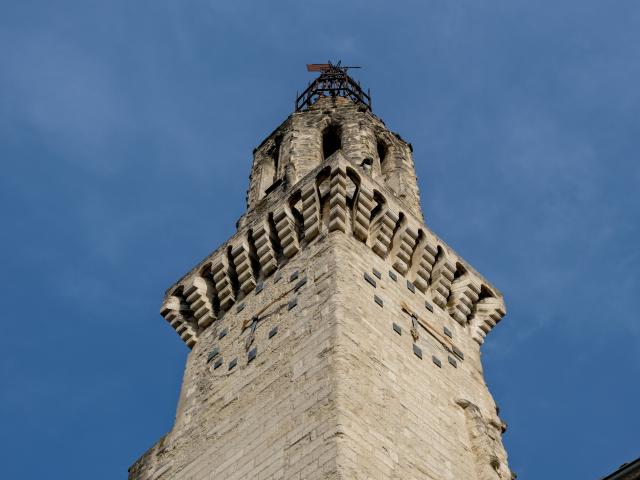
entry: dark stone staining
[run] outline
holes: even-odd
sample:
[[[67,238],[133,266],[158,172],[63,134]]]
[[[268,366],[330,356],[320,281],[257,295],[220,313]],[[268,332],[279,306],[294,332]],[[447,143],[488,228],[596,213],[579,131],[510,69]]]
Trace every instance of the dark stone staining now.
[[[273,143],[269,148],[264,151],[264,154],[262,166],[264,178],[261,183],[261,187],[264,189],[264,197],[273,191],[282,183],[282,179],[278,177],[280,158],[280,148],[282,143],[283,135],[280,134],[275,136]],[[263,194],[259,196],[262,198]]]
[[[440,368],[442,368],[442,364],[440,360],[435,356],[432,356],[432,360],[434,364]]]
[[[301,199],[301,191],[299,190],[293,193],[289,198],[288,203],[291,213],[294,219],[294,223],[295,225],[294,229],[296,233],[298,239],[303,238],[304,236],[304,221],[302,213],[297,206]],[[295,272],[297,278],[298,271]]]
[[[297,304],[298,302],[297,297],[295,297],[289,301],[288,304],[288,310],[290,310],[294,308]]]
[[[393,324],[393,329],[398,335],[402,335],[402,330],[401,328],[398,324],[394,323]]]
[[[445,326],[443,329],[445,335],[450,338],[453,338],[453,335],[450,329]]]
[[[375,269],[372,270],[372,271],[375,276],[379,279],[382,279],[382,275],[381,272]]]
[[[224,338],[227,335],[228,331],[226,327],[225,329],[221,330],[218,337],[220,339]]]
[[[376,282],[368,273],[364,273],[364,279],[371,285],[375,288],[376,288]]]
[[[384,304],[382,299],[376,295],[374,295],[374,299],[375,303],[376,303],[381,307],[383,307]]]
[[[255,347],[249,351],[248,354],[248,363],[251,363],[255,358],[257,354],[257,347]]]
[[[425,306],[427,310],[433,313],[434,309],[432,304],[426,301],[425,302]]]
[[[449,364],[450,364],[455,368],[457,368],[457,361],[453,358],[454,357],[448,356],[448,360]]]
[[[420,347],[419,347],[415,344],[413,344],[413,352],[418,358],[422,359],[422,351]]]
[[[406,285],[407,285],[407,289],[413,293],[415,293],[415,287],[413,283],[407,280]]]
[[[235,358],[229,363],[228,370],[232,370],[237,364],[237,358]]]
[[[278,179],[269,186],[265,191],[265,196],[277,189],[283,182],[282,179]]]
[[[231,286],[235,296],[237,296],[240,289],[239,284],[236,268],[232,253],[232,246],[228,246],[227,251],[228,270],[227,270],[229,281],[230,279]]]
[[[269,331],[268,336],[269,339],[276,335],[278,332],[278,328],[279,327],[275,326]]]
[[[453,353],[461,360],[464,360],[464,355],[462,351],[457,348],[458,347],[453,346],[452,349]]]
[[[389,276],[393,281],[397,281],[397,276],[394,272],[390,271],[389,272],[388,271],[389,275]]]
[[[297,282],[297,283],[294,287],[294,291],[297,291],[307,283],[307,277],[305,277],[303,278]]]
[[[383,175],[387,174],[389,169],[389,162],[385,161],[387,160],[388,148],[386,144],[380,139],[378,139],[377,144],[377,151],[381,168]]]
[[[207,363],[211,362],[215,357],[219,355],[220,351],[218,347],[214,347],[207,357]]]

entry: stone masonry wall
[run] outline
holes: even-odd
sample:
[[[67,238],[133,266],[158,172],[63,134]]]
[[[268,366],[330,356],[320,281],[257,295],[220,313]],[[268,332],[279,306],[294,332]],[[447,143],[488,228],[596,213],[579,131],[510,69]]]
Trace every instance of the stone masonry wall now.
[[[501,439],[504,425],[497,415],[495,404],[484,382],[478,344],[468,335],[468,331],[437,305],[425,304],[425,296],[409,284],[392,266],[352,237],[338,235],[337,262],[340,266],[338,277],[337,343],[334,347],[338,382],[336,398],[341,435],[338,448],[338,470],[345,479],[418,479],[451,480],[467,479],[496,480],[512,478]],[[477,424],[470,424],[467,411],[475,408]]]
[[[332,358],[335,341],[335,266],[327,241],[316,244],[265,282],[258,293],[254,291],[203,333],[189,355],[175,425],[170,433],[139,460],[130,470],[129,478],[138,480],[165,479],[294,479],[337,478],[336,449],[335,363]],[[253,330],[251,319],[260,312],[261,319]]]
[[[202,334],[188,359],[176,422],[171,432],[131,468],[130,479],[279,479],[467,479],[490,480],[511,478],[500,437],[504,427],[482,377],[478,343],[443,310],[428,303],[392,266],[355,238],[336,232],[320,234],[316,242],[243,300]],[[252,330],[252,318],[258,314],[262,318]],[[255,359],[248,358],[255,347]],[[476,416],[466,414],[470,407]]]

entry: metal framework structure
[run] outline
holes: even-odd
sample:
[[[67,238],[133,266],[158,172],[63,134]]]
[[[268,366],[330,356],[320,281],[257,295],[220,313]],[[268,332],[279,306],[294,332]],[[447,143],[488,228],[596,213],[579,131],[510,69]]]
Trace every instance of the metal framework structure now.
[[[341,66],[341,61],[334,65],[329,62],[325,64],[307,64],[307,70],[311,72],[320,72],[320,76],[310,83],[303,93],[296,96],[295,111],[302,111],[307,109],[321,97],[335,97],[339,96],[348,98],[355,102],[363,105],[371,111],[371,98],[370,91],[364,92],[359,83],[351,78],[347,73],[349,68],[361,68],[357,67]]]

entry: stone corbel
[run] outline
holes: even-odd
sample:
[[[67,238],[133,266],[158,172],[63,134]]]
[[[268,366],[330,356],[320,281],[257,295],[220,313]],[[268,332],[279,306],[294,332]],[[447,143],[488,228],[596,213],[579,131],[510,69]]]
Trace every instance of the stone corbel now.
[[[254,289],[256,285],[256,280],[252,265],[252,260],[253,254],[249,243],[246,239],[242,239],[233,246],[231,253],[235,268],[235,272],[240,290],[246,295]]]
[[[205,328],[209,325],[216,319],[212,302],[214,293],[213,285],[207,280],[199,276],[192,276],[185,281],[184,286],[184,294],[186,301],[189,305],[194,317],[196,318],[198,327]]]
[[[483,343],[486,336],[497,323],[503,318],[506,313],[506,307],[502,298],[490,297],[482,299],[476,304],[474,314],[470,321],[473,339],[479,344]]]
[[[197,334],[196,330],[185,317],[183,314],[183,309],[181,300],[174,296],[169,296],[163,303],[160,310],[161,314],[165,319],[178,334],[182,340],[186,343],[189,348],[193,348],[197,341]]]
[[[468,272],[455,279],[451,286],[451,292],[448,304],[448,312],[461,326],[465,326],[474,306],[478,300],[481,288],[480,283]]]
[[[288,205],[282,205],[274,211],[274,220],[278,237],[285,257],[290,258],[297,254],[300,248],[295,228],[295,221]]]
[[[217,291],[220,304],[220,309],[224,311],[228,310],[235,302],[236,298],[233,289],[233,285],[231,279],[229,262],[224,252],[221,252],[213,262],[211,270],[212,272],[216,291]]]

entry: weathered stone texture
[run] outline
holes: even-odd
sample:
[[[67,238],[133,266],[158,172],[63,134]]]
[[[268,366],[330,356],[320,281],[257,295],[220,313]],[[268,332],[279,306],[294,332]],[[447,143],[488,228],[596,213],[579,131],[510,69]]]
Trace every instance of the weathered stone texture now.
[[[272,276],[259,293],[252,293],[243,298],[241,311],[230,310],[203,333],[189,356],[175,426],[165,439],[132,468],[130,478],[145,479],[157,478],[156,469],[165,469],[162,478],[183,479],[191,478],[260,479],[283,478],[332,478],[336,473],[336,436],[335,379],[333,353],[335,341],[335,281],[331,277],[336,268],[327,241],[310,248],[305,257],[285,265],[279,277]],[[250,342],[252,317],[261,316]],[[254,348],[258,349],[255,358],[250,363],[248,353]],[[237,363],[230,371],[229,366],[235,358]]]
[[[419,193],[412,156],[412,147],[397,134],[390,132],[381,120],[370,111],[362,108],[341,97],[321,99],[307,111],[294,113],[254,151],[254,160],[247,197],[248,210],[253,208],[267,195],[266,191],[274,182],[285,179],[292,186],[325,161],[323,157],[323,133],[332,127],[340,137],[341,151],[355,166],[360,166],[365,162],[371,162],[371,176],[381,184],[387,186],[412,214],[422,220]]]
[[[370,479],[495,480],[512,478],[500,437],[505,428],[483,379],[479,349],[485,337],[506,312],[500,293],[423,224],[409,146],[386,130],[376,116],[341,100],[319,102],[309,111],[294,114],[256,150],[246,213],[238,223],[238,232],[167,291],[161,312],[190,350],[173,429],[130,468],[130,480],[171,479]],[[325,159],[322,154],[322,129],[338,125],[342,136],[340,148]],[[270,181],[286,179],[263,194],[261,174],[271,168]],[[277,150],[277,163],[267,168],[260,164]],[[373,164],[362,161],[375,156]]]
[[[338,457],[339,471],[348,479],[487,479],[511,478],[497,474],[493,464],[507,472],[506,458],[500,439],[502,422],[497,418],[495,405],[483,381],[478,344],[469,335],[468,328],[462,327],[444,311],[436,307],[432,313],[425,306],[423,295],[419,292],[411,293],[401,276],[394,282],[388,273],[391,266],[353,238],[341,236],[334,239],[340,246],[335,249],[340,267],[338,274],[338,304],[336,359],[338,420],[342,426],[343,435],[339,438]],[[476,405],[484,430],[479,433],[476,425],[467,421],[462,403]],[[384,273],[373,288],[364,278],[364,273],[371,273],[374,269]],[[417,317],[417,340],[411,335],[412,315]],[[453,353],[453,346],[465,356],[463,361]],[[383,307],[374,302],[374,294],[383,300]],[[421,352],[421,359],[412,351],[415,344]],[[445,326],[452,334],[452,340],[444,334]],[[401,328],[401,336],[393,328],[394,323]],[[434,363],[433,357],[440,361],[440,366]],[[478,444],[488,446],[479,450]]]

